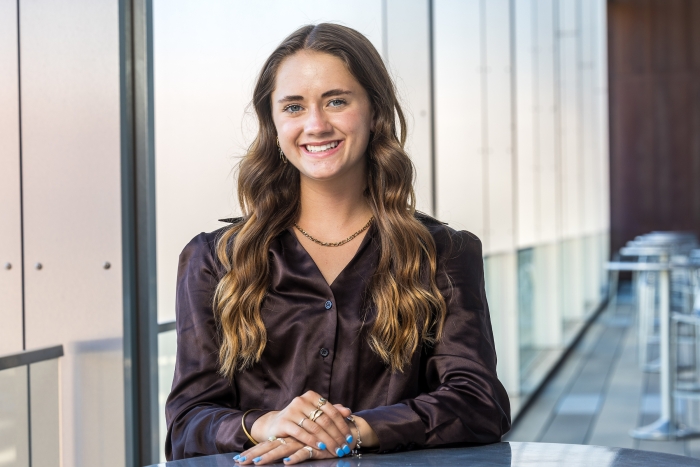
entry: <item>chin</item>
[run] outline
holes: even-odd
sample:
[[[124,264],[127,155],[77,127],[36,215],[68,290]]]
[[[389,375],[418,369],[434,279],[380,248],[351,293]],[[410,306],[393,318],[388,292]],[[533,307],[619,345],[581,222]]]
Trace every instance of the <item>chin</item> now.
[[[326,180],[331,179],[339,175],[342,171],[335,167],[312,167],[305,170],[301,171],[302,175],[310,179],[317,180]]]
[[[304,173],[303,176],[308,179],[310,180],[319,181],[323,181],[335,179],[338,174],[334,172],[330,173],[324,172],[322,173]]]

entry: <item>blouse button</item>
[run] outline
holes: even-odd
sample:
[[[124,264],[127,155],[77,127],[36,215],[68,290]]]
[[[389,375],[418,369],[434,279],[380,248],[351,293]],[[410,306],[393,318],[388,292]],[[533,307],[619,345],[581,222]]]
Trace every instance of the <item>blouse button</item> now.
[[[324,348],[321,348],[320,351],[320,355],[325,358],[326,357],[330,354],[329,353],[328,349]]]
[[[332,306],[332,302],[329,300],[325,302],[325,309],[330,310]]]

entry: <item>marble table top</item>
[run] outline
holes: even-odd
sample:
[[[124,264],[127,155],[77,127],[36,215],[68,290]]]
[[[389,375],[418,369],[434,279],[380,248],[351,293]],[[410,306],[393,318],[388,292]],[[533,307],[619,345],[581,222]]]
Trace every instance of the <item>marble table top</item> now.
[[[450,466],[527,467],[552,467],[556,466],[579,467],[614,467],[671,466],[675,467],[692,466],[700,467],[700,460],[693,458],[661,453],[619,448],[584,445],[540,443],[502,442],[486,446],[419,450],[389,454],[363,454],[361,458],[351,457],[311,461],[300,465],[308,465],[312,467],[351,467]],[[232,467],[237,465],[233,460],[234,453],[208,456],[157,464],[155,466],[182,467]],[[272,465],[285,465],[281,463]]]

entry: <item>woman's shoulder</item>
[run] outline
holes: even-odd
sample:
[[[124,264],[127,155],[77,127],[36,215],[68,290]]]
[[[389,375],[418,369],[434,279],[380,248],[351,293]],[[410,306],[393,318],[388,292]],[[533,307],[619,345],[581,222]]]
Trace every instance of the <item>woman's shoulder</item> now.
[[[180,263],[185,264],[194,261],[203,263],[215,270],[219,270],[221,266],[216,251],[219,240],[233,225],[241,221],[243,218],[228,218],[218,220],[228,224],[211,232],[202,232],[191,239],[183,249],[180,255]]]
[[[448,224],[420,211],[415,211],[415,218],[422,223],[431,234],[436,243],[438,254],[448,251],[455,252],[461,252],[466,249],[481,252],[481,240],[474,234],[465,230],[456,230],[448,225]]]

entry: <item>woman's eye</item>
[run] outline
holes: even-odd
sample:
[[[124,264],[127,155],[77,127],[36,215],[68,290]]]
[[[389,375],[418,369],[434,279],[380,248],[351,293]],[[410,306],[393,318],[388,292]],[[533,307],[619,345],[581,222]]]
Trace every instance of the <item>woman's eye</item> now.
[[[329,102],[329,106],[334,107],[338,107],[345,104],[345,101],[342,99],[334,99]]]
[[[284,109],[285,112],[295,113],[301,111],[302,109],[300,105],[296,104],[291,104],[287,106]]]

